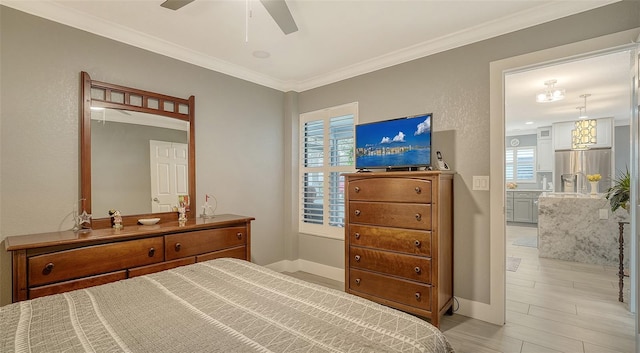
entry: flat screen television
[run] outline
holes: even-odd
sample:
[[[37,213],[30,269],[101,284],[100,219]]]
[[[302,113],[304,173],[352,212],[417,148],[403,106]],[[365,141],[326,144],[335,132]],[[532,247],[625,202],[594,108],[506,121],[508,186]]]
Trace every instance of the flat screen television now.
[[[427,167],[431,165],[431,135],[432,114],[429,113],[370,123],[356,125],[355,130],[356,162],[356,169],[409,169],[421,167]]]

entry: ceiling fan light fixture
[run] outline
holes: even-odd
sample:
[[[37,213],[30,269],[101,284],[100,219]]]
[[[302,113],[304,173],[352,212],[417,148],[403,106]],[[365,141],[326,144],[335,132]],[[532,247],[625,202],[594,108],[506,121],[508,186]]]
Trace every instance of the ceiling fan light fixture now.
[[[556,88],[555,85],[558,81],[554,79],[550,80],[544,82],[546,89],[542,92],[538,93],[536,96],[536,101],[540,103],[544,103],[557,101],[561,100],[565,98],[565,89]]]

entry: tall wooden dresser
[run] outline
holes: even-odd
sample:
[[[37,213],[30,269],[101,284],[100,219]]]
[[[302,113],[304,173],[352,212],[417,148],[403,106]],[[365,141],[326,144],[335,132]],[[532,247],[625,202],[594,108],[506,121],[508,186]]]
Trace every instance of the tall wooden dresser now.
[[[430,319],[432,324],[438,327],[443,314],[453,308],[453,174],[434,171],[414,172],[383,172],[346,174],[346,185],[345,274],[346,292],[351,293],[391,307]]]

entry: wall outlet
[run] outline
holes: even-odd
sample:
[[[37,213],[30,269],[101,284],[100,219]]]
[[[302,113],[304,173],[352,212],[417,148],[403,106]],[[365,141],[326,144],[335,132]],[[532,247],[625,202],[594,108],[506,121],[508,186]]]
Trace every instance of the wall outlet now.
[[[608,209],[599,209],[599,219],[602,220],[607,220],[609,218]]]

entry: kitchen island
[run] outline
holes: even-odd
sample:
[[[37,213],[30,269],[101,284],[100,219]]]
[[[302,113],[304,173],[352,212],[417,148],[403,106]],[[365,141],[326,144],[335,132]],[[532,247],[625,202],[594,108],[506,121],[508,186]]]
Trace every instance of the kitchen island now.
[[[612,266],[618,266],[619,260],[619,221],[630,221],[629,213],[623,209],[619,209],[612,215],[609,202],[602,194],[593,195],[574,193],[553,193],[549,192],[540,194],[538,202],[538,243],[539,257],[557,259],[576,262]],[[625,232],[625,242],[629,240],[627,228]],[[625,254],[625,259],[629,258],[628,254]],[[626,268],[629,263],[625,263]]]

